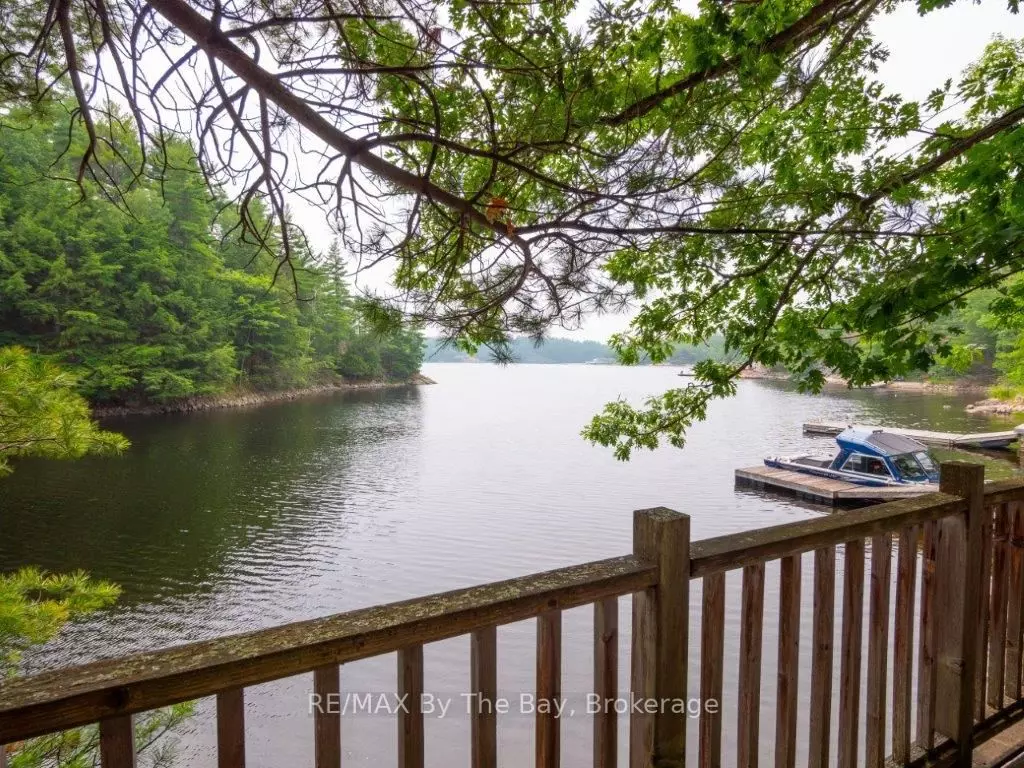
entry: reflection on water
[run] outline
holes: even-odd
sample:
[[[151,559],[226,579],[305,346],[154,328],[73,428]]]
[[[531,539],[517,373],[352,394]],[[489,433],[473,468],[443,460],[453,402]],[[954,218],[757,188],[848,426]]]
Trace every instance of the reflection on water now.
[[[673,369],[583,366],[434,365],[426,366],[437,387],[359,392],[245,410],[115,421],[109,425],[128,434],[134,444],[127,456],[67,463],[25,461],[0,486],[0,570],[33,563],[55,570],[81,569],[124,585],[119,606],[75,627],[30,659],[33,668],[61,665],[250,629],[625,553],[631,549],[631,510],[663,504],[691,515],[694,538],[807,518],[824,510],[795,500],[734,489],[733,471],[773,452],[830,451],[832,440],[802,436],[801,421],[850,421],[958,431],[990,431],[1015,423],[963,412],[969,397],[838,390],[816,397],[799,395],[784,384],[744,381],[734,399],[712,405],[708,421],[693,428],[687,449],[639,453],[626,465],[578,438],[579,429],[605,402],[620,396],[634,400],[680,383]],[[301,678],[254,688],[249,695],[249,763],[255,767],[312,764],[312,730],[304,694],[311,681]],[[533,626],[527,622],[500,629],[499,685],[511,698],[533,688]],[[343,734],[347,760],[369,765],[394,763],[394,721],[382,716],[346,718]],[[580,695],[590,687],[590,610],[569,611],[564,624],[563,692]],[[468,686],[468,640],[461,638],[426,648],[427,689],[456,695]],[[465,708],[428,723],[428,752],[434,765],[468,759]],[[348,691],[394,691],[393,657],[347,665],[342,674]],[[500,717],[500,743],[509,766],[531,759],[532,718]],[[185,741],[183,758],[196,767],[214,764],[212,719],[199,715]],[[562,722],[566,766],[589,763],[589,720],[579,715]],[[771,617],[765,631],[764,725],[769,733],[774,695]],[[738,579],[730,580],[727,627],[731,639],[738,629]],[[765,610],[773,618],[777,583],[769,569]],[[622,600],[622,628],[628,629],[628,601]],[[726,691],[737,671],[726,663]],[[622,658],[623,686],[629,661]]]

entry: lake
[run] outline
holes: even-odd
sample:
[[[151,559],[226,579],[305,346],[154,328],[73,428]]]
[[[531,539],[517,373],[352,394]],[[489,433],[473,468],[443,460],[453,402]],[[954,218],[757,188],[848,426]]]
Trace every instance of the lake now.
[[[707,421],[692,428],[687,448],[639,452],[626,464],[579,438],[579,430],[604,403],[621,396],[633,401],[685,382],[669,367],[563,366],[495,366],[483,364],[426,364],[424,371],[437,386],[361,391],[247,409],[110,421],[134,443],[126,456],[70,462],[23,461],[0,485],[0,571],[32,563],[56,571],[80,569],[123,586],[119,605],[71,628],[27,659],[30,669],[47,668],[188,642],[627,553],[631,548],[632,509],[663,505],[691,515],[694,539],[830,513],[807,503],[734,487],[733,469],[759,463],[767,452],[830,451],[832,440],[802,436],[800,424],[812,420],[853,421],[945,430],[985,431],[1013,426],[1015,420],[965,414],[970,397],[836,389],[819,396],[800,395],[785,383],[742,381],[736,398],[712,405]],[[312,765],[312,724],[306,697],[311,675],[248,689],[248,765],[259,767]],[[378,713],[343,720],[346,765],[394,765],[394,719]],[[499,629],[499,689],[511,698],[533,690],[534,626],[528,622]],[[581,697],[591,682],[590,609],[568,611],[564,621],[563,693]],[[451,697],[468,688],[468,637],[426,647],[426,690]],[[428,764],[469,764],[466,708],[457,700],[449,717],[426,719]],[[774,722],[777,568],[766,581],[763,757],[770,760]],[[215,766],[213,721],[206,702],[180,738],[181,765]],[[341,674],[346,692],[389,692],[395,689],[394,656],[346,665]],[[532,761],[532,717],[516,713],[499,718],[499,746],[505,766]],[[726,734],[735,722],[735,689],[739,578],[729,577],[726,658]],[[563,765],[590,765],[589,719],[581,714],[563,721]],[[627,691],[628,599],[622,601],[622,689]],[[691,690],[696,693],[697,669],[690,667]],[[690,630],[699,626],[699,598]],[[801,656],[808,656],[809,634],[802,641]]]

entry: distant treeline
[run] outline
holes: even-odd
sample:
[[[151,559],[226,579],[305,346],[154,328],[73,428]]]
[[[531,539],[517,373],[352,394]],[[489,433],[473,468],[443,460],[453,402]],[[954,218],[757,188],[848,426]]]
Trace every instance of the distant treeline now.
[[[0,132],[0,346],[17,345],[75,372],[82,393],[95,403],[137,404],[224,393],[235,388],[272,389],[299,387],[339,377],[358,379],[408,378],[418,370],[423,356],[423,335],[396,322],[383,333],[379,317],[370,324],[366,307],[351,296],[343,278],[344,264],[336,246],[319,255],[295,232],[290,262],[283,262],[280,240],[245,236],[222,191],[207,189],[191,145],[182,141],[168,143],[170,163],[160,184],[156,167],[140,179],[133,176],[130,165],[139,161],[127,136],[119,156],[104,148],[103,165],[129,188],[122,208],[114,206],[87,177],[80,188],[74,181],[84,146],[83,136],[69,128],[69,114],[58,105],[50,114],[6,113]],[[267,222],[257,208],[251,225],[259,232]],[[105,126],[102,134],[117,143],[119,127]]]
[[[575,340],[563,338],[547,338],[539,345],[526,337],[512,340],[511,353],[514,363],[545,364],[617,363],[616,353],[607,345],[593,340]],[[668,362],[679,365],[688,365],[704,359],[721,359],[725,353],[722,339],[715,336],[707,346],[679,345]],[[427,338],[426,362],[467,362],[472,358],[463,351],[451,346],[444,346],[439,339]],[[475,358],[485,362],[493,362],[495,358],[491,350],[481,349]]]

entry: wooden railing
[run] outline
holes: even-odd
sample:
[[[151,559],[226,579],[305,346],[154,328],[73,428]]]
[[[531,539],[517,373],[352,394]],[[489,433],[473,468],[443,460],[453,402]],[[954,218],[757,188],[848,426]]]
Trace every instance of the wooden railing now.
[[[1024,716],[1021,682],[1024,573],[1024,481],[984,484],[980,465],[943,464],[940,493],[692,543],[689,517],[663,508],[635,512],[632,555],[294,624],[0,683],[0,745],[99,722],[101,763],[106,768],[135,766],[132,715],[183,701],[215,695],[219,768],[245,766],[245,688],[312,671],[314,694],[340,694],[339,664],[397,652],[398,690],[413,705],[398,715],[398,763],[403,768],[424,766],[423,644],[470,634],[470,685],[478,703],[497,698],[496,627],[528,619],[537,620],[536,700],[557,699],[561,690],[561,615],[566,609],[593,604],[594,691],[603,702],[618,697],[618,597],[632,594],[631,696],[657,704],[629,711],[629,767],[678,768],[687,762],[687,714],[656,702],[687,701],[688,665],[700,648],[699,699],[721,702],[724,696],[726,583],[730,573],[740,572],[742,592],[735,721],[727,723],[720,708],[702,707],[696,728],[700,768],[723,765],[723,740],[735,747],[738,768],[757,766],[760,745],[772,741],[760,724],[766,564],[779,560],[777,678],[774,735],[775,764],[781,768],[796,766],[798,748],[806,751],[808,768],[897,765],[946,763],[968,767],[976,744]],[[327,707],[313,711],[316,768],[341,766],[340,713]],[[498,766],[495,709],[480,705],[471,712],[472,767]],[[614,768],[617,761],[617,715],[613,705],[593,715],[593,745],[577,745],[580,752],[592,750],[595,768]],[[558,715],[536,707],[535,759],[538,768],[558,768],[561,747]],[[798,731],[799,647],[802,623],[811,622],[810,711],[807,732]],[[813,559],[811,615],[801,609],[803,556]],[[837,549],[843,554],[841,616],[835,617]],[[690,632],[690,596],[700,588],[700,628]],[[832,687],[836,651],[840,674],[837,692]],[[831,732],[833,706],[837,708],[838,728]]]

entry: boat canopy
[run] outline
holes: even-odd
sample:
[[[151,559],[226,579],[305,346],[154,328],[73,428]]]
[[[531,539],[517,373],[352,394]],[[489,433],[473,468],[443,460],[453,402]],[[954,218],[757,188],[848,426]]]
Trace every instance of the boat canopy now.
[[[885,432],[881,430],[871,431],[848,428],[839,434],[836,439],[841,449],[848,452],[887,457],[891,457],[911,453],[927,451],[927,447],[923,444],[906,436]]]

